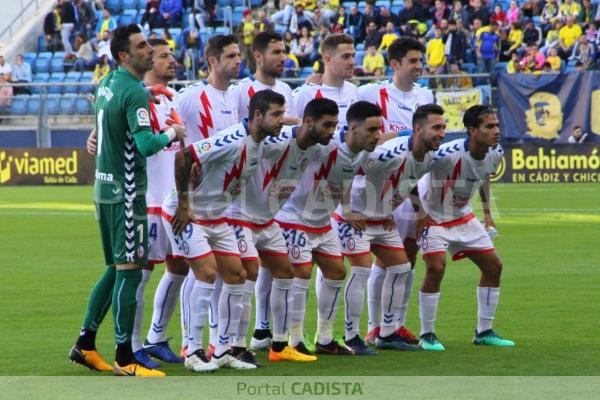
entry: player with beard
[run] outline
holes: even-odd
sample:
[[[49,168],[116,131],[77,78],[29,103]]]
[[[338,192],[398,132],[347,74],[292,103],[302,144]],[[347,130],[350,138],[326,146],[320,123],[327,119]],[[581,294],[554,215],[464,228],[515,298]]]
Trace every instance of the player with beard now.
[[[236,37],[232,35],[215,35],[209,39],[205,49],[205,57],[209,66],[209,74],[207,79],[180,90],[180,114],[185,124],[189,143],[208,138],[221,131],[239,123],[238,108],[228,89],[232,80],[238,76],[241,62],[241,54]],[[186,354],[188,318],[189,314],[189,296],[193,287],[194,277],[191,271],[184,281],[181,292],[182,326],[182,349],[180,354],[183,358]],[[222,282],[221,277],[217,276],[214,293],[211,303],[210,322],[210,333],[208,353],[210,357],[217,341],[218,303]]]
[[[257,272],[259,255],[266,270],[274,277],[272,284],[268,289],[270,301],[272,305],[274,334],[269,356],[270,361],[315,361],[316,357],[300,353],[292,347],[287,346],[292,295],[291,295],[293,271],[288,259],[286,245],[280,228],[273,218],[294,190],[305,168],[312,159],[319,158],[320,153],[331,140],[337,121],[338,108],[334,101],[327,99],[313,99],[306,106],[303,118],[303,124],[299,126],[286,126],[278,137],[266,139],[260,163],[255,175],[242,189],[242,194],[233,202],[226,215],[235,232],[242,261],[247,273],[244,295],[244,310],[234,342],[234,354],[246,351],[246,338],[251,310],[251,298],[254,291]]]
[[[166,337],[166,328],[175,308],[182,283],[188,272],[188,267],[184,260],[173,258],[169,242],[160,217],[162,202],[168,193],[168,189],[174,185],[174,166],[175,154],[181,147],[180,142],[176,142],[147,158],[147,170],[148,188],[146,194],[149,245],[148,264],[142,268],[142,278],[136,293],[136,315],[132,338],[132,347],[137,361],[150,368],[157,368],[159,364],[150,359],[150,355],[167,362],[177,363],[184,362],[170,350]],[[168,82],[175,78],[175,59],[166,41],[159,39],[152,39],[147,42],[153,47],[153,68],[144,74],[144,85],[149,88],[155,88],[150,105],[150,123],[153,133],[157,135],[165,131],[175,123],[182,124],[177,115],[178,106],[177,93],[172,89],[167,87]],[[150,277],[155,265],[166,262],[166,270],[158,285],[155,296],[152,323],[147,339],[143,347],[140,338],[140,334],[144,311],[144,288]],[[88,152],[96,154],[96,135],[94,130],[88,139]]]
[[[371,355],[376,353],[367,347],[359,336],[365,288],[370,274],[372,252],[381,260],[386,273],[379,301],[384,307],[382,328],[376,339],[377,349],[418,350],[416,345],[406,343],[395,331],[395,325],[404,296],[405,282],[411,270],[411,265],[404,250],[404,246],[393,220],[393,211],[411,192],[418,181],[431,167],[435,153],[445,136],[445,122],[442,107],[433,104],[419,106],[413,116],[413,136],[394,138],[377,147],[367,161],[369,167],[364,176],[357,176],[353,182],[349,207],[339,205],[331,223],[337,231],[342,252],[351,265],[351,272],[346,284],[344,295],[346,306],[346,345],[360,355]]]
[[[268,137],[279,135],[283,124],[285,98],[269,89],[258,92],[251,100],[249,119],[226,129],[210,138],[196,142],[177,153],[175,168],[176,188],[164,199],[162,216],[174,253],[185,258],[190,265],[195,278],[194,287],[190,296],[190,315],[188,331],[188,353],[185,360],[185,367],[198,372],[209,371],[219,368],[251,369],[259,367],[258,362],[234,357],[230,350],[231,338],[236,332],[243,307],[242,300],[246,274],[241,262],[236,237],[231,227],[227,224],[224,213],[231,203],[241,192],[241,188],[256,172],[264,146],[262,142]],[[218,338],[212,358],[209,360],[202,347],[203,333],[217,271],[223,280],[218,312]],[[190,188],[191,167],[195,163],[199,166],[198,183],[196,187]]]

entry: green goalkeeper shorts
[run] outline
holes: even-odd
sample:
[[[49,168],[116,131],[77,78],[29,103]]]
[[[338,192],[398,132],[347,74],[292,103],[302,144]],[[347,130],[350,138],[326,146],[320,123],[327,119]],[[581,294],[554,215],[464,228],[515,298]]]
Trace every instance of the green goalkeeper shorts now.
[[[148,249],[147,214],[145,197],[141,199],[130,202],[123,202],[114,204],[96,203],[96,213],[99,224],[102,243],[106,265],[115,265],[133,263],[142,266],[147,265]]]

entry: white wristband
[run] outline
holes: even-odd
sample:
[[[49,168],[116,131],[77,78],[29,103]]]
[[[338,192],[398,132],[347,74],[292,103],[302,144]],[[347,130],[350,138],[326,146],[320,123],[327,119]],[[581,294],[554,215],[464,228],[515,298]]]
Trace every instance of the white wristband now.
[[[172,142],[176,137],[176,132],[174,128],[172,127],[171,127],[164,132],[169,138],[169,142]]]

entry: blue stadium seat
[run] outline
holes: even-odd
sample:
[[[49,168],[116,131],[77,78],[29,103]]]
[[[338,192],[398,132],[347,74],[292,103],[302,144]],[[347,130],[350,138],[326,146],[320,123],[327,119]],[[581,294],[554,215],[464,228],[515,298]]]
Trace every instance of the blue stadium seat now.
[[[137,12],[138,5],[138,1],[136,0],[122,0],[122,7],[127,11],[131,9],[136,9]]]
[[[232,5],[232,0],[217,0],[217,5],[220,7],[224,7]]]
[[[79,86],[75,85],[73,86],[65,86],[64,89],[64,93],[71,93],[73,94],[78,92],[79,90]],[[64,80],[65,83],[78,83],[80,78],[80,77],[71,76],[67,76]]]
[[[35,61],[33,66],[33,70],[37,73],[49,73],[50,71],[50,58],[38,57]]]
[[[146,6],[147,0],[138,0],[137,4],[137,8],[140,10],[145,10]]]
[[[220,21],[220,22],[224,21],[226,16],[230,9],[231,8],[225,7],[219,7],[217,10],[216,17],[216,21]]]
[[[12,101],[11,108],[11,112],[13,115],[17,115],[22,116],[27,114],[27,107],[28,97],[15,96]]]
[[[114,16],[120,12],[122,8],[121,5],[121,1],[119,0],[106,0],[105,3],[106,8],[108,8]]]
[[[66,73],[66,78],[72,78],[74,77],[78,79],[81,77],[82,73],[79,71],[75,71],[73,70]]]
[[[230,34],[230,30],[229,27],[222,26],[224,27],[217,27],[215,30],[215,35],[228,35]]]
[[[244,2],[245,4],[244,0],[233,0],[233,4],[232,4],[235,8],[242,7],[244,9],[245,9]]]
[[[75,102],[75,110],[77,114],[90,114],[92,113],[92,109],[90,101],[85,98],[77,98]]]
[[[378,7],[385,7],[389,9],[391,6],[391,1],[389,0],[377,0],[375,4]]]
[[[138,10],[134,8],[129,8],[128,6],[122,13],[122,15],[129,15],[134,17],[137,16],[138,12]]]
[[[243,19],[243,12],[234,11],[232,14],[232,21],[234,26],[236,26],[240,24]],[[279,32],[281,33],[286,32],[284,31],[288,29],[286,28],[285,27],[283,32]]]
[[[541,25],[541,16],[537,15],[539,16],[533,16],[532,20],[533,20],[535,26],[540,27]]]
[[[156,33],[159,38],[161,38],[164,30],[163,28],[156,28],[151,31],[155,33]]]
[[[64,58],[55,56],[51,59],[50,66],[50,72],[53,73],[64,72]]]
[[[37,43],[37,50],[38,52],[42,52],[46,51],[46,44],[45,37],[44,35],[40,35],[38,38]]]
[[[121,14],[118,25],[121,26],[129,25],[134,23],[135,21],[135,17],[131,15],[124,15],[126,14],[122,15]]]
[[[76,97],[71,95],[64,95],[60,100],[60,114],[74,114],[75,110],[75,105]]]
[[[51,75],[51,77],[47,80],[50,85],[48,88],[48,93],[55,94],[61,93],[64,89],[64,87],[62,86],[51,85],[53,83],[61,83],[63,82],[65,78],[65,74],[63,73],[55,73]]]
[[[46,101],[47,113],[50,115],[58,115],[60,112],[60,107],[59,105],[60,101],[59,97],[55,96],[49,96]]]
[[[28,115],[38,115],[40,110],[40,99],[36,97],[34,97],[28,100],[27,104],[26,111]]]
[[[139,25],[141,25],[141,22],[143,17],[143,13],[141,13],[137,15],[135,19],[135,23]]]
[[[345,7],[347,13],[348,12],[349,12],[351,7],[356,6],[357,6],[357,2],[355,1],[345,1],[341,4]]]
[[[243,5],[235,5],[233,8],[233,12],[238,12],[243,13],[243,11],[247,8]]]
[[[62,58],[64,59],[66,52],[64,51],[57,51],[52,54],[52,58]]]
[[[463,63],[461,67],[461,69],[465,71],[470,74],[477,72],[476,71],[476,65],[473,63]]]
[[[262,0],[250,0],[251,8],[253,8],[261,6],[263,2]]]
[[[209,27],[198,30],[200,31],[199,32],[199,35],[203,43],[207,43],[208,40],[211,35],[212,37],[213,31],[213,29]]]
[[[357,5],[357,6],[359,10],[359,11],[363,12],[365,10],[366,6],[366,1],[359,1]]]
[[[87,85],[79,86],[79,93],[93,92],[95,88],[95,85],[91,83],[93,78],[93,72],[89,71],[89,75],[85,75],[88,73],[86,72],[85,71],[79,81],[81,83],[90,83],[90,85]]]
[[[358,50],[357,49],[355,58],[356,60],[356,65],[358,66],[362,66],[363,59],[365,54],[365,51],[363,50]]]
[[[355,49],[358,51],[363,51],[365,50],[365,46],[364,42],[363,42],[356,44]]]
[[[305,67],[301,68],[299,77],[305,78],[311,75],[313,71],[313,68],[310,66]]]
[[[509,63],[505,62],[499,62],[495,64],[495,70],[498,71],[506,71],[507,65]]]
[[[396,14],[396,15],[400,13],[404,8],[404,5],[402,4],[393,4],[390,8],[391,13]]]
[[[37,57],[37,54],[34,52],[28,52],[24,54],[24,61],[32,66],[33,66],[34,62]]]

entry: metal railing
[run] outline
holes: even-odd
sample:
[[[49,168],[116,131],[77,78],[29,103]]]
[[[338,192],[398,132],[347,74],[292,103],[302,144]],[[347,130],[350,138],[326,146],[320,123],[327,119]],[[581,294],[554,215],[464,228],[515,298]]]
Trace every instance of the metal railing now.
[[[25,5],[23,5],[23,0],[20,0],[21,10],[17,16],[11,21],[5,29],[0,32],[0,41],[4,41],[11,40],[14,34],[24,23],[25,19],[28,15],[26,15],[30,10],[31,6],[35,6],[31,11],[35,11],[39,6],[39,0],[31,0]],[[14,24],[18,24],[15,29]],[[4,37],[8,34],[8,37]]]

